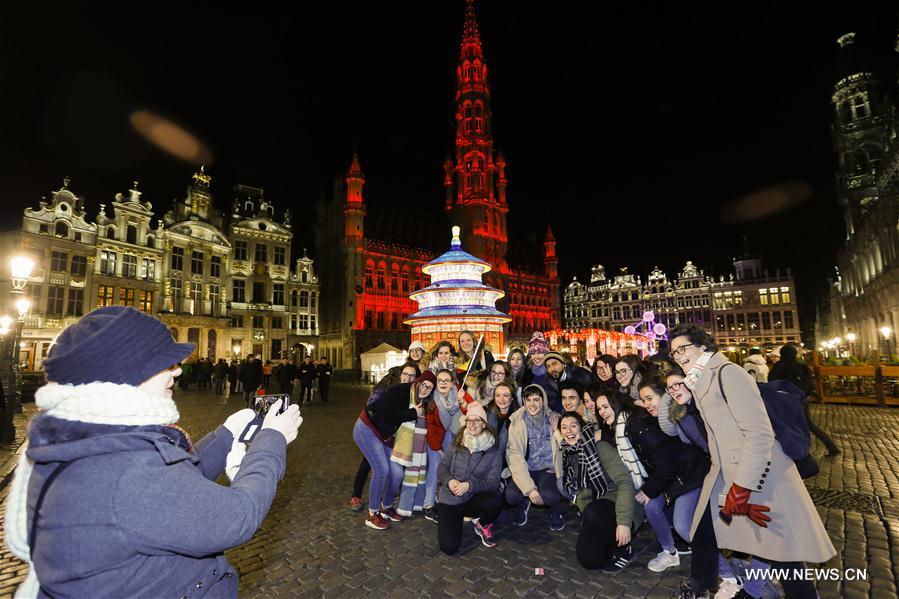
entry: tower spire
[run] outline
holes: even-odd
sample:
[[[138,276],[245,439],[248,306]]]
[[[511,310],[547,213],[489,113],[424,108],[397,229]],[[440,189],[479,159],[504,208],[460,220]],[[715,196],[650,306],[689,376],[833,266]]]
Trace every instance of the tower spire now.
[[[482,57],[482,50],[474,5],[474,0],[466,0],[466,9],[463,33],[461,53],[462,58],[469,58]]]

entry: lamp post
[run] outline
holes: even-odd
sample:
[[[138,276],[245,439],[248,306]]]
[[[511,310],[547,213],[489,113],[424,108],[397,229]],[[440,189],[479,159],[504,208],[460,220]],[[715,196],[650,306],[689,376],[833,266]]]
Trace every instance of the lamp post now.
[[[25,289],[34,265],[32,260],[23,256],[15,256],[10,260],[12,288],[11,293],[19,316],[14,322],[8,317],[3,318],[0,327],[8,332],[4,335],[3,350],[0,354],[0,373],[6,400],[2,406],[2,422],[0,422],[0,443],[11,443],[15,438],[13,418],[20,408],[21,388],[21,379],[18,359],[23,327],[31,302],[25,295]],[[10,329],[10,324],[15,327]]]
[[[856,336],[854,333],[850,332],[846,334],[846,339],[848,340],[849,344],[849,351],[850,355],[854,355],[854,341],[856,340]]]

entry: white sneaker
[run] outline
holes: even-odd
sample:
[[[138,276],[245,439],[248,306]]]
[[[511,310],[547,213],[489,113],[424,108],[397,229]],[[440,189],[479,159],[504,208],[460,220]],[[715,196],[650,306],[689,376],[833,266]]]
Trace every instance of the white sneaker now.
[[[662,572],[668,568],[678,566],[680,565],[680,558],[677,552],[671,553],[663,549],[657,556],[649,562],[647,566],[649,570],[657,573]]]
[[[726,577],[721,579],[717,593],[715,595],[715,599],[732,599],[742,588],[742,580],[738,577]]]

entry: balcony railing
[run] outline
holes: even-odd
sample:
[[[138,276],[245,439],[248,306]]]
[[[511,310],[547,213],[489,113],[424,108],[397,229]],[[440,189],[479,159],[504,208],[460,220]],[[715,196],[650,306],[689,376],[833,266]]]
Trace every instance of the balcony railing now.
[[[846,403],[852,405],[862,405],[899,406],[899,366],[884,365],[826,366],[815,364],[816,388],[819,400],[825,403]]]

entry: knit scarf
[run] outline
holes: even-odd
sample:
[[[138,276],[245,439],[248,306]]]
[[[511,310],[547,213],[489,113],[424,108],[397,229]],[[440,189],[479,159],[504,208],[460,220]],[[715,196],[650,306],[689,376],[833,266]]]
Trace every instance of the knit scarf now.
[[[581,437],[575,445],[570,445],[562,441],[560,447],[563,454],[563,485],[567,493],[572,497],[576,497],[579,491],[589,487],[594,493],[594,498],[599,498],[606,494],[609,484],[599,458],[594,435],[594,428],[588,425],[584,427]]]
[[[641,489],[645,480],[647,473],[625,432],[627,418],[626,413],[622,412],[617,416],[615,433],[616,435],[616,446],[620,457],[628,470],[636,489]]]
[[[494,445],[496,441],[495,437],[487,431],[482,431],[482,433],[476,436],[470,434],[467,429],[463,432],[462,443],[472,454],[489,450]]]
[[[397,513],[404,516],[411,516],[414,511],[422,511],[425,492],[427,473],[427,425],[425,416],[419,416],[415,420],[401,424],[397,432],[393,450],[390,460],[405,466],[404,474]],[[417,402],[414,386],[410,391],[410,408],[414,408]]]
[[[706,351],[698,358],[694,366],[686,373],[684,382],[689,389],[694,390],[697,384],[699,379],[711,357],[713,356],[714,352]]]
[[[179,413],[173,400],[169,397],[152,395],[136,387],[105,382],[98,382],[82,385],[64,385],[49,383],[37,390],[35,397],[36,406],[44,413],[58,418],[95,424],[142,425],[172,425],[179,419]],[[28,577],[16,588],[15,597],[20,598],[36,597],[41,586],[31,560],[28,542],[27,507],[28,483],[34,464],[23,450],[15,471],[8,498],[4,524],[5,542],[12,553],[29,565]]]
[[[445,421],[443,426],[449,430],[453,430],[454,433],[458,431],[458,428],[453,428],[453,425],[457,419],[457,415],[462,410],[458,400],[457,387],[453,384],[448,392],[445,396],[441,395],[436,389],[432,396],[439,409],[449,415],[449,427]]]

